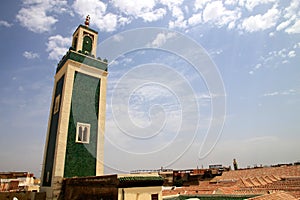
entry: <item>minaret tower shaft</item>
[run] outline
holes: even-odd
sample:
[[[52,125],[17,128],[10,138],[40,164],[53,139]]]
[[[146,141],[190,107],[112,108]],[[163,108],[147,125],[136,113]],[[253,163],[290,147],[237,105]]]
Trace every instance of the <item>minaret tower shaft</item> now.
[[[104,138],[106,102],[107,62],[95,58],[97,45],[98,33],[89,27],[89,16],[86,17],[85,25],[79,25],[73,35],[72,45],[69,50],[57,65],[52,96],[52,100],[49,117],[41,178],[41,190],[47,191],[47,199],[57,199],[58,195],[56,191],[63,178],[71,177],[98,176],[103,174]]]

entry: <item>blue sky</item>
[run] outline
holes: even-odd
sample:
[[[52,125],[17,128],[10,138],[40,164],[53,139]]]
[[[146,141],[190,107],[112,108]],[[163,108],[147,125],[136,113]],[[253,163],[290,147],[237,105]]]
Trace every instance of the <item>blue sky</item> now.
[[[105,147],[105,173],[126,172],[136,169],[179,168],[192,168],[221,163],[228,166],[235,157],[241,167],[299,161],[300,103],[300,4],[298,0],[285,1],[275,0],[166,0],[128,1],[116,0],[105,1],[95,0],[78,0],[74,1],[56,0],[35,0],[13,1],[4,0],[1,5],[0,20],[1,61],[0,86],[0,171],[32,171],[38,176],[40,175],[55,69],[57,63],[71,45],[71,37],[77,26],[83,23],[87,13],[92,17],[90,27],[99,32],[97,55],[109,59],[109,73],[107,89],[107,109]]]

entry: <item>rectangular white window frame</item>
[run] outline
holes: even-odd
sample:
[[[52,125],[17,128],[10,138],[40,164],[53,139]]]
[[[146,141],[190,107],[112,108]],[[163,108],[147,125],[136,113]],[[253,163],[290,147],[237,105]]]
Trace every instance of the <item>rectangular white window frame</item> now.
[[[76,133],[76,143],[83,143],[88,144],[90,140],[90,124],[77,122]]]
[[[60,99],[60,93],[57,97],[56,95],[55,101],[53,114],[55,114],[59,111]]]

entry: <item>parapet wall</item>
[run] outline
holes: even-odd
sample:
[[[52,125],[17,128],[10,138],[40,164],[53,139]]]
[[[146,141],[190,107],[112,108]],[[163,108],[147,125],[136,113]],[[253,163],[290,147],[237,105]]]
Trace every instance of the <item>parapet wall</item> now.
[[[68,200],[81,200],[92,199],[118,199],[118,191],[117,184],[118,182],[117,175],[112,175],[108,176],[92,177],[72,178],[64,179],[62,187],[62,192],[59,199]]]
[[[46,193],[44,192],[31,192],[27,191],[29,192],[0,192],[0,200],[11,200],[15,198],[17,198],[19,200],[45,200],[46,198]]]

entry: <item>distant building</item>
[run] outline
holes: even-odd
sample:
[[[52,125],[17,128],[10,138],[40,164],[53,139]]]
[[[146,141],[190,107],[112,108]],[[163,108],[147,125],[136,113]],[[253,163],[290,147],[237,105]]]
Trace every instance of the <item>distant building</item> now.
[[[39,185],[35,178],[34,179],[34,174],[27,172],[0,172],[0,192],[4,192],[21,191],[39,191]]]
[[[210,166],[209,164],[209,169],[219,169],[223,167],[222,164],[211,164]]]
[[[140,174],[140,175],[152,173],[157,173],[162,177],[164,178],[164,186],[184,186],[195,185],[199,185],[199,181],[208,180],[210,180],[216,176],[220,176],[225,171],[229,171],[230,169],[229,167],[225,167],[222,165],[211,165],[210,164],[209,169],[181,169],[177,170],[169,169],[165,169],[143,170],[135,170],[130,172],[133,174]]]

